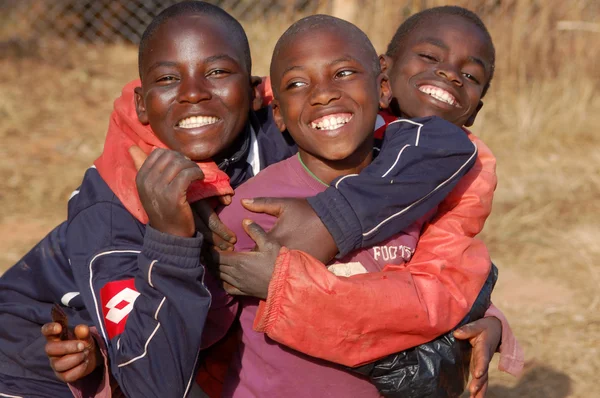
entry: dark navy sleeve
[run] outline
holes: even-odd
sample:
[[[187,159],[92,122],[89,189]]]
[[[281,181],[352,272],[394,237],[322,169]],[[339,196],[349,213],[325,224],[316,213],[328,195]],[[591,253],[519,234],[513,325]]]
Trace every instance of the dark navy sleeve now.
[[[308,200],[333,237],[342,256],[356,249],[368,247],[385,240],[398,233],[436,207],[454,187],[461,177],[469,171],[476,159],[477,149],[462,129],[438,117],[429,117],[414,119],[398,119],[388,125],[383,145],[378,157],[358,175],[349,175],[336,180],[323,192]]]
[[[203,282],[205,268],[199,263],[202,237],[185,238],[164,234],[140,223],[118,202],[92,200],[89,207],[84,201],[75,206],[82,211],[72,215],[70,203],[67,237],[68,255],[85,304],[97,329],[106,343],[112,373],[126,396],[146,397],[186,396],[194,381],[201,337],[211,300],[210,294]]]

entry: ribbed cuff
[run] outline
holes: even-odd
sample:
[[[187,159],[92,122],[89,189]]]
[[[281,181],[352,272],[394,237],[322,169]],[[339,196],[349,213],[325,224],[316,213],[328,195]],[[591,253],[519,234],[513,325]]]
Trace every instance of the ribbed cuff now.
[[[325,191],[307,199],[309,203],[317,214],[332,236],[338,248],[339,253],[337,257],[340,258],[361,247],[362,241],[362,227],[352,208],[349,203],[341,193],[335,188],[330,186]]]
[[[200,266],[200,257],[203,239],[203,236],[198,232],[195,237],[188,238],[176,236],[160,232],[148,225],[146,229],[142,251],[143,255],[150,260],[156,260],[161,263],[176,265],[183,268],[191,268]]]
[[[253,329],[257,332],[268,334],[273,324],[275,323],[280,312],[281,294],[283,287],[289,271],[290,255],[290,251],[287,247],[282,247],[277,258],[269,287],[266,301],[261,301],[253,324]]]

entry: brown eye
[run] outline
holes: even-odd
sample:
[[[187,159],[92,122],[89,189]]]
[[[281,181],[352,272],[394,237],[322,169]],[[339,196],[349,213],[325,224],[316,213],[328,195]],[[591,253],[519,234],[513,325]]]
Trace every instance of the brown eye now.
[[[341,78],[353,75],[355,72],[351,70],[344,70],[337,72],[335,78]]]
[[[438,62],[438,60],[435,56],[425,53],[420,53],[419,56],[420,57],[427,60],[427,61]]]
[[[157,79],[157,82],[162,83],[169,83],[173,82],[177,80],[175,76],[167,75],[169,76],[163,76]]]
[[[468,73],[463,72],[463,76],[469,80],[473,81],[474,83],[479,84],[479,81],[472,75]]]

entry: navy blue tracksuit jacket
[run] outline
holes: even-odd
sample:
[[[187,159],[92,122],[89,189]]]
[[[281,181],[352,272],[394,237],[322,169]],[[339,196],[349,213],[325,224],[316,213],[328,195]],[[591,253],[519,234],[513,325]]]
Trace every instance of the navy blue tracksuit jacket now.
[[[44,352],[45,339],[40,332],[41,325],[51,321],[50,310],[53,303],[62,303],[72,326],[83,323],[95,326],[100,332],[108,348],[112,373],[126,395],[133,397],[181,397],[187,395],[194,380],[202,331],[211,300],[210,294],[203,282],[205,270],[200,262],[201,234],[191,239],[167,235],[142,224],[129,213],[93,167],[86,172],[82,184],[68,202],[68,220],[56,228],[0,278],[0,396],[47,397],[72,396],[67,387],[55,378]],[[342,254],[383,241],[417,220],[441,201],[475,162],[477,149],[461,129],[441,119],[434,117],[394,123],[394,134],[386,134],[379,156],[359,175],[338,179],[325,191],[309,201],[333,236]],[[272,120],[270,109],[251,114],[250,125],[236,144],[235,154],[218,165],[229,174],[234,187],[251,177],[260,169],[293,155],[297,150],[288,135],[279,133]]]

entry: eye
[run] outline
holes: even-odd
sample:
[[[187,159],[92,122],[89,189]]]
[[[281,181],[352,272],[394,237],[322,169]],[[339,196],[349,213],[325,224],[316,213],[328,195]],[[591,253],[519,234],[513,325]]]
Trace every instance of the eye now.
[[[174,76],[170,75],[165,75],[167,76],[162,76],[157,79],[157,82],[160,83],[169,83],[174,82],[178,79]]]
[[[288,83],[285,88],[288,89],[292,89],[306,86],[307,84],[307,83],[300,81],[294,81],[289,83]]]
[[[418,56],[428,61],[434,62],[438,62],[438,58],[436,56],[426,53],[419,53]]]
[[[479,83],[478,79],[474,76],[468,73],[464,72],[463,71],[463,76],[469,80],[470,80],[478,85]]]
[[[337,72],[335,76],[337,78],[341,78],[353,75],[354,73],[355,75],[355,71],[351,70],[342,70],[338,72]]]
[[[220,77],[229,74],[229,71],[222,69],[213,69],[207,73],[207,76]]]

